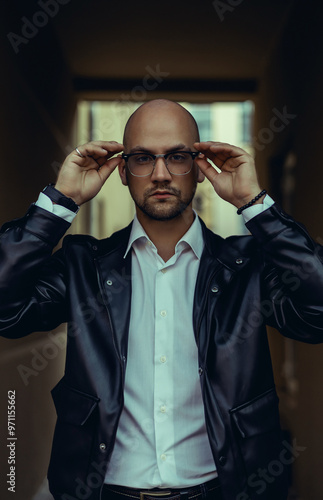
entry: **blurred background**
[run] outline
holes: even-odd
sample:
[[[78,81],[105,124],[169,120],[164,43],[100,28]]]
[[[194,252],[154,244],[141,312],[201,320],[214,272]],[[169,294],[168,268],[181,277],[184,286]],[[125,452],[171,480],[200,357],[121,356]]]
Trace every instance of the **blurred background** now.
[[[67,154],[77,145],[93,139],[122,141],[122,133],[127,118],[142,102],[158,97],[165,97],[182,103],[197,118],[203,140],[220,140],[242,146],[255,156],[261,185],[290,213],[307,227],[313,238],[323,244],[323,173],[321,156],[323,96],[323,37],[321,33],[322,4],[318,1],[248,0],[125,1],[83,0],[1,0],[1,25],[0,132],[1,156],[0,173],[0,224],[23,214],[47,184],[55,181],[59,167]],[[33,500],[48,500],[46,476],[56,415],[49,393],[64,372],[66,336],[64,325],[54,332],[36,333],[19,340],[0,339],[0,499]],[[323,347],[308,345],[281,338],[274,330],[269,335],[283,427],[289,440],[304,450],[295,452],[295,459],[290,468],[290,499],[323,500],[323,476],[321,472],[323,441],[322,423],[323,411],[322,363]],[[105,237],[129,222],[134,214],[131,199],[115,171],[96,199],[82,207],[70,230]],[[223,236],[246,233],[245,229],[234,209],[217,198],[206,181],[199,188],[195,201],[195,208],[209,226]],[[16,391],[16,472],[16,494],[8,492],[7,395],[10,390]],[[304,262],[303,273],[310,273]]]

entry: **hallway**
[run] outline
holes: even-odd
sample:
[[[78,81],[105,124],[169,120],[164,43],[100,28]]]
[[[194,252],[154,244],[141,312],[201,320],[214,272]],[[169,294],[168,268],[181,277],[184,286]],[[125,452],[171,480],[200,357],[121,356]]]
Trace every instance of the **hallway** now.
[[[47,183],[54,182],[60,164],[82,136],[90,137],[94,130],[92,113],[81,115],[77,111],[80,101],[124,103],[128,109],[142,101],[163,97],[193,104],[233,102],[253,102],[254,120],[251,138],[260,181],[274,199],[306,227],[317,242],[323,244],[323,169],[321,165],[323,65],[323,37],[321,33],[322,4],[316,1],[280,0],[201,0],[151,2],[66,0],[13,1],[3,0],[0,13],[2,42],[0,48],[4,70],[0,81],[2,158],[0,192],[0,224],[22,215]],[[64,372],[66,336],[62,325],[55,332],[39,333],[14,341],[0,338],[0,418],[6,423],[7,392],[15,389],[17,396],[17,478],[15,500],[49,500],[45,481],[56,415],[50,392]],[[323,477],[321,471],[323,440],[322,426],[323,408],[322,363],[323,347],[303,344],[282,338],[271,330],[269,336],[283,428],[291,434],[291,441],[306,449],[293,461],[291,500],[323,500]],[[77,221],[72,225],[71,232],[91,232],[94,205],[88,204],[81,211]],[[8,471],[7,451],[3,445],[0,449],[0,471]],[[0,484],[1,499],[11,498],[3,475]],[[1,425],[0,442],[6,441],[6,425]],[[110,133],[112,124],[105,121],[105,133]],[[113,211],[107,201],[107,216]],[[109,230],[115,230],[111,216]],[[132,216],[131,209],[121,217]],[[310,272],[304,263],[303,273]]]

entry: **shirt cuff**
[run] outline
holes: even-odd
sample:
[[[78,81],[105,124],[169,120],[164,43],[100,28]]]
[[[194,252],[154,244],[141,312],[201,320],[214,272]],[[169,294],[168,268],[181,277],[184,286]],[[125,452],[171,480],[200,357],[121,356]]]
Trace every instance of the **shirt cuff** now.
[[[264,211],[269,208],[275,203],[273,199],[268,195],[266,195],[261,204],[256,204],[244,210],[242,213],[244,220],[245,224],[246,223],[251,219],[257,215],[258,215]]]
[[[67,208],[57,204],[53,204],[52,200],[46,195],[45,194],[41,192],[35,205],[63,219],[67,222],[72,223],[76,215],[76,213],[68,209]]]

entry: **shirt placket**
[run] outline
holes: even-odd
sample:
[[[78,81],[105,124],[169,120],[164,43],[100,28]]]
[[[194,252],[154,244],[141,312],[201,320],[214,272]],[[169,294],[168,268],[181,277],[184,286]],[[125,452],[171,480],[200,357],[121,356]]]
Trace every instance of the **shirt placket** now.
[[[154,414],[156,449],[156,456],[158,471],[162,484],[168,482],[171,478],[175,466],[172,446],[174,442],[174,434],[173,411],[174,406],[173,397],[172,364],[174,363],[173,349],[174,299],[170,285],[172,271],[170,267],[159,262],[159,269],[156,275],[155,286],[155,333],[154,356]]]

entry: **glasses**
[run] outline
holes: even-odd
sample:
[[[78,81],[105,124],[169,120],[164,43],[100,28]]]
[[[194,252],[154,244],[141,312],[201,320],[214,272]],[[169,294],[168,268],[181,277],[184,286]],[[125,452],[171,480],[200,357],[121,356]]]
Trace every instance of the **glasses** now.
[[[163,158],[166,166],[169,172],[174,175],[187,175],[192,169],[193,165],[193,161],[200,152],[179,151],[164,154],[160,154],[156,155],[148,153],[142,153],[122,154],[122,157],[126,162],[130,172],[133,176],[140,177],[150,176],[154,170],[157,158]]]

